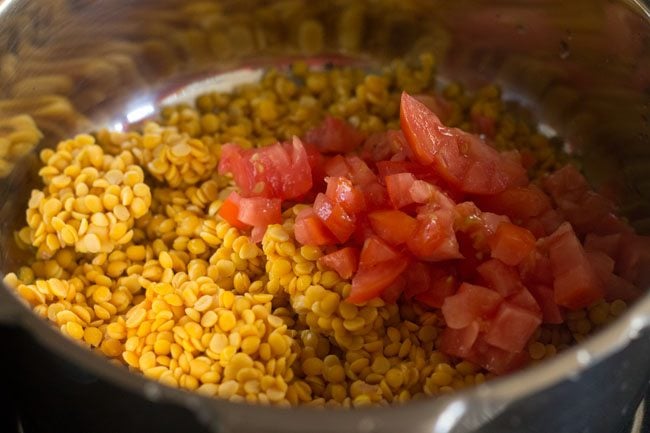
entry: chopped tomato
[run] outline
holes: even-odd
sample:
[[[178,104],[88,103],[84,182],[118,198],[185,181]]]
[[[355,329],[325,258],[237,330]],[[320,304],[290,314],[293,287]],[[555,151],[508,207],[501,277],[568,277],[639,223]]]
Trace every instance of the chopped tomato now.
[[[463,358],[468,358],[472,353],[472,349],[479,335],[479,325],[477,321],[473,321],[468,325],[460,329],[454,329],[449,327],[444,329],[441,335],[439,348],[442,352],[452,356]]]
[[[379,238],[375,236],[370,236],[364,242],[360,257],[359,266],[361,268],[368,268],[378,263],[391,262],[400,259],[401,255],[400,253],[385,243]]]
[[[496,122],[494,118],[482,114],[478,114],[472,113],[471,116],[472,124],[473,128],[477,133],[482,134],[490,138],[494,137],[496,133]]]
[[[329,199],[325,194],[319,192],[314,202],[314,212],[341,243],[347,241],[355,230],[355,222],[354,217],[347,214],[343,208],[338,204]]]
[[[388,194],[385,187],[375,180],[374,182],[368,183],[359,187],[363,194],[367,209],[370,210],[381,209],[389,207],[390,205]]]
[[[361,156],[367,160],[379,162],[387,162],[392,156],[401,152],[407,147],[406,140],[402,132],[403,131],[389,130],[384,132],[374,133],[367,138],[363,144],[361,152]]]
[[[531,232],[524,228],[510,223],[504,222],[499,225],[496,231],[489,241],[492,257],[500,260],[504,263],[511,266],[516,266],[530,254],[535,248],[536,242],[535,238]]]
[[[326,153],[346,153],[356,149],[365,139],[364,135],[347,122],[339,118],[330,116],[326,116],[320,125],[308,131],[305,136],[305,141],[312,144],[316,145],[321,152]]]
[[[416,203],[427,204],[431,204],[444,209],[452,209],[457,205],[454,201],[438,187],[430,183],[423,180],[417,180],[410,186],[409,193],[412,200]]]
[[[511,372],[523,367],[526,363],[530,361],[530,357],[527,350],[523,350],[516,353],[507,351],[489,344],[479,335],[473,347],[472,353],[467,358],[467,359],[495,374],[503,374]]]
[[[630,233],[623,233],[616,262],[616,273],[622,277],[640,287],[647,286],[650,282],[650,237],[646,236],[641,236]]]
[[[585,237],[584,246],[585,250],[600,251],[604,253],[615,260],[618,256],[621,243],[622,234],[600,235],[590,233]]]
[[[309,191],[312,187],[312,175],[308,157],[302,142],[294,137],[294,141],[283,145],[279,143],[269,146],[256,149],[245,150],[236,145],[228,144],[222,146],[219,167],[219,171],[223,173],[230,172],[243,196],[258,196],[270,198],[290,199],[299,197]]]
[[[474,321],[484,317],[496,310],[503,299],[501,295],[494,291],[484,287],[467,283],[462,283],[458,291],[455,295],[447,297],[444,301],[441,309],[448,327],[456,329],[461,329],[469,325]]]
[[[352,155],[346,157],[345,160],[347,164],[350,168],[350,172],[349,176],[352,181],[356,184],[362,186],[378,182],[378,178],[374,173],[362,159],[356,156]]]
[[[544,212],[551,209],[551,203],[549,198],[544,192],[534,185],[530,184],[526,186],[518,186],[488,197],[481,197],[477,200],[478,204],[481,209],[499,214],[506,215],[514,220],[524,220],[541,215]]]
[[[529,288],[531,293],[536,300],[542,311],[543,322],[551,324],[560,324],[564,321],[560,307],[555,302],[553,289],[544,285],[534,285]]]
[[[544,189],[548,192],[555,201],[565,200],[575,202],[579,201],[584,194],[590,189],[586,180],[574,165],[567,165],[566,166],[548,175],[544,178],[543,185]]]
[[[490,259],[477,267],[477,271],[486,283],[486,286],[496,291],[501,295],[505,297],[509,296],[519,291],[523,288],[519,275],[516,269],[506,265],[502,262],[496,259]]]
[[[451,113],[452,107],[448,101],[438,95],[420,94],[412,96],[416,99],[423,104],[437,116],[440,118],[443,123],[447,120]]]
[[[453,215],[451,210],[440,209],[435,211],[423,213],[417,216],[417,227],[412,237],[406,242],[409,249],[417,258],[427,261],[436,261],[462,258],[454,231],[453,226]]]
[[[332,245],[336,243],[336,239],[327,227],[315,213],[312,208],[307,208],[300,212],[296,217],[294,228],[294,234],[298,242],[303,245],[314,245],[318,246],[323,245]]]
[[[604,296],[604,291],[602,285],[587,258],[584,250],[569,223],[563,223],[555,233],[548,238],[548,247],[554,279],[555,300],[557,304],[572,309],[578,309],[586,307]]]
[[[395,304],[403,292],[406,284],[406,280],[403,274],[401,274],[388,286],[382,291],[381,297],[386,303],[391,304]]]
[[[541,319],[542,315],[542,311],[537,301],[531,293],[527,288],[522,287],[519,291],[512,295],[507,298],[508,302],[514,305],[525,309],[533,313]]]
[[[271,199],[260,197],[252,197],[248,198],[240,198],[239,205],[238,219],[243,223],[252,226],[258,226],[265,227],[270,224],[281,223],[281,203],[280,199]]]
[[[430,307],[437,308],[441,308],[446,298],[455,294],[457,282],[455,278],[450,275],[441,275],[443,276],[432,275],[432,281],[430,286],[423,292],[416,295],[414,299]],[[406,281],[409,281],[408,276]]]
[[[353,185],[351,180],[345,177],[329,177],[325,179],[327,184],[326,196],[334,202],[339,204],[348,214],[354,215],[359,213],[366,208],[363,192]]]
[[[465,192],[477,194],[496,194],[510,187],[527,184],[527,173],[521,164],[504,156],[474,135],[466,133],[458,129],[444,127],[438,117],[423,104],[407,94],[403,92],[400,107],[402,129],[409,145],[419,162],[423,164],[433,164],[438,174],[451,184]]]
[[[495,347],[511,352],[516,353],[522,351],[530,338],[541,323],[541,318],[532,312],[508,302],[503,302],[489,326],[489,330],[484,337],[485,342]]]
[[[350,247],[346,247],[323,256],[318,259],[319,264],[333,270],[339,274],[341,278],[348,279],[352,277],[357,269],[359,253],[356,248]]]
[[[397,174],[389,175],[384,178],[389,198],[394,207],[397,209],[404,207],[414,202],[411,196],[410,189],[413,184],[416,180],[414,176],[410,173],[399,173]]]
[[[400,256],[397,260],[378,263],[366,268],[360,266],[359,269],[352,279],[352,286],[350,294],[346,300],[352,303],[358,304],[372,299],[381,296],[384,290],[389,287],[406,268],[408,265],[408,260]]]
[[[233,191],[230,194],[219,209],[218,214],[227,221],[230,225],[239,229],[245,229],[249,227],[249,226],[243,223],[238,219],[240,203],[241,198],[239,194]]]
[[[519,263],[518,270],[523,282],[528,286],[535,284],[553,285],[553,276],[550,259],[545,255],[536,250]]]
[[[351,178],[351,171],[350,167],[346,161],[345,157],[341,155],[336,155],[326,159],[324,169],[326,174],[331,177],[344,177]]]
[[[390,244],[395,245],[405,244],[412,236],[416,229],[417,223],[415,219],[407,214],[398,210],[381,210],[368,213],[368,219],[373,230],[383,239]]]
[[[435,174],[432,167],[419,164],[419,163],[407,160],[388,160],[386,161],[380,161],[376,162],[376,165],[379,176],[383,178],[389,175],[404,173],[411,173],[418,179],[427,179],[435,176]]]

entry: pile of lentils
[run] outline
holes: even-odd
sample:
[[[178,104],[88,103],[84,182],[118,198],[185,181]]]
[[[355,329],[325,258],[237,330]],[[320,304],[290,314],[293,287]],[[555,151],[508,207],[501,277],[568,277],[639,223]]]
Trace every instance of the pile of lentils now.
[[[345,301],[351,282],[317,264],[322,252],[318,247],[298,245],[293,236],[294,218],[304,205],[296,205],[284,211],[282,224],[269,226],[260,245],[216,215],[222,203],[234,187],[231,179],[216,172],[221,144],[233,143],[246,147],[262,146],[302,135],[329,114],[343,118],[366,134],[399,128],[399,93],[436,93],[434,58],[424,54],[414,66],[398,60],[372,74],[363,68],[332,66],[316,70],[299,61],[286,70],[268,69],[259,82],[241,85],[230,92],[199,95],[194,106],[182,105],[163,108],[158,122],[125,132],[100,131],[67,140],[41,152],[43,189],[33,191],[27,208],[27,225],[14,236],[19,246],[30,253],[31,259],[4,280],[40,315],[72,339],[153,380],[218,398],[264,404],[356,407],[373,404],[384,405],[451,392],[495,377],[470,362],[453,359],[437,350],[439,336],[445,324],[440,312],[410,301],[388,304],[378,298],[358,307]],[[539,133],[529,115],[502,101],[499,88],[491,84],[470,95],[458,84],[449,84],[439,91],[449,104],[448,125],[472,131],[471,115],[478,113],[495,121],[494,144],[501,149],[519,148],[533,154],[535,162],[530,169],[533,175],[561,166],[566,160],[555,143]],[[570,312],[563,325],[543,325],[529,342],[528,350],[534,362],[549,358],[620,315],[626,306],[622,301],[602,302],[585,310]]]

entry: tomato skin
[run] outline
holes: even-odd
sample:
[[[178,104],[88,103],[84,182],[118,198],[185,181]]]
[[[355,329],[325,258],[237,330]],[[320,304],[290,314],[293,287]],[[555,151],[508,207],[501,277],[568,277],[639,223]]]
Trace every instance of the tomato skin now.
[[[312,208],[308,208],[301,211],[296,217],[294,228],[294,234],[297,241],[303,245],[313,245],[317,246],[326,245],[332,245],[336,243],[336,239],[327,227],[315,213]]]
[[[417,225],[416,219],[403,212],[396,210],[381,210],[368,213],[368,219],[374,232],[391,245],[398,245],[406,243],[412,236],[416,229]]]
[[[421,260],[430,261],[438,261],[452,259],[462,258],[454,231],[453,224],[453,216],[452,211],[441,209],[436,211],[423,213],[417,216],[417,227],[412,237],[406,242],[409,249],[415,256]]]
[[[318,258],[318,263],[337,272],[341,278],[348,279],[352,277],[357,270],[359,253],[357,249],[352,247],[346,247]]]
[[[227,198],[223,203],[219,210],[218,214],[232,226],[242,230],[249,228],[249,226],[240,221],[238,217],[241,197],[237,192],[233,191]]]
[[[507,297],[519,291],[523,288],[519,275],[516,269],[506,265],[502,262],[496,259],[491,259],[481,264],[476,268],[479,274],[486,283],[487,287],[491,288],[497,292],[502,296]]]
[[[496,310],[499,305],[502,301],[503,297],[494,291],[484,287],[467,283],[462,283],[456,294],[445,299],[441,309],[448,327],[455,329],[461,329],[469,325],[476,320],[482,318]]]
[[[504,156],[475,136],[457,129],[444,127],[438,117],[424,105],[408,94],[402,93],[400,109],[400,119],[402,128],[408,143],[418,162],[427,165],[432,164],[441,177],[464,192],[478,194],[496,194],[510,187],[528,183],[526,172],[520,163]]]
[[[535,249],[536,243],[535,238],[531,232],[524,228],[510,223],[504,222],[499,225],[496,231],[489,241],[492,257],[500,260],[504,263],[511,266],[516,266],[530,254]]]
[[[485,342],[495,347],[511,352],[516,353],[522,351],[530,338],[541,323],[541,318],[529,311],[506,301],[502,303],[494,318],[491,322],[488,331],[484,337]]]
[[[346,300],[351,303],[358,304],[380,296],[386,288],[390,286],[408,266],[408,260],[400,256],[397,260],[378,263],[368,267],[360,267],[352,280],[352,286],[350,294]]]
[[[322,153],[346,153],[356,149],[365,140],[365,136],[350,124],[342,119],[327,115],[320,125],[308,131],[305,136],[305,141],[315,145]]]
[[[345,177],[329,177],[325,179],[327,185],[326,196],[334,202],[339,204],[347,213],[354,215],[363,211],[366,207],[364,196],[362,192],[358,188],[353,185],[351,180]]]
[[[355,230],[355,220],[353,216],[348,215],[342,207],[328,198],[325,194],[319,193],[316,197],[313,207],[315,213],[340,242],[346,242]]]
[[[476,321],[472,321],[470,324],[463,328],[459,329],[455,329],[448,327],[443,330],[441,337],[439,348],[443,353],[465,359],[471,356],[473,347],[479,335],[479,325]]]
[[[554,279],[553,285],[555,294],[555,302],[559,305],[575,310],[586,307],[604,296],[604,290],[601,283],[587,258],[584,250],[570,224],[564,222],[553,235],[547,238],[548,248]]]

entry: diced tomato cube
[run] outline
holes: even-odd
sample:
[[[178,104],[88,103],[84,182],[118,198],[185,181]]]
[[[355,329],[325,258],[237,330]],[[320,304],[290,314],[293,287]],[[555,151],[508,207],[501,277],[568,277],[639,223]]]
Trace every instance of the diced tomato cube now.
[[[560,307],[555,302],[553,289],[547,286],[541,285],[534,285],[529,288],[531,293],[536,300],[542,311],[543,321],[544,323],[555,324],[560,324],[564,321]]]
[[[326,178],[327,186],[326,195],[329,199],[338,204],[349,214],[354,215],[359,213],[366,208],[363,192],[353,185],[351,180],[345,177],[339,177],[330,177]]]
[[[346,242],[355,230],[355,221],[353,216],[348,215],[342,207],[328,198],[325,194],[319,193],[316,197],[313,207],[315,213],[340,242]]]
[[[389,286],[388,286],[382,291],[381,297],[386,303],[391,304],[395,304],[403,292],[406,284],[406,280],[402,272]]]
[[[511,266],[516,266],[530,254],[535,248],[536,242],[535,238],[530,231],[524,228],[510,223],[504,222],[499,225],[496,231],[489,241],[491,250],[492,257],[500,260],[504,263]]]
[[[359,253],[356,248],[350,247],[346,247],[323,256],[318,259],[319,264],[333,270],[339,274],[341,278],[348,279],[352,277],[357,270]]]
[[[336,155],[326,159],[324,168],[327,175],[331,177],[346,177],[351,178],[351,169],[346,160],[344,156],[340,155]]]
[[[539,251],[535,250],[524,259],[518,266],[519,273],[523,283],[529,286],[536,284],[552,285],[553,281],[553,274],[550,259]]]
[[[500,375],[514,371],[524,366],[530,361],[530,357],[528,351],[524,350],[514,353],[493,346],[484,341],[480,334],[474,344],[472,352],[467,359],[491,372],[495,374]]]
[[[243,223],[252,226],[258,226],[265,227],[269,225],[281,222],[281,199],[270,199],[262,197],[255,197],[245,198],[241,197],[239,201],[239,206],[238,219]]]
[[[509,302],[503,302],[490,324],[489,329],[484,338],[487,343],[495,347],[514,353],[522,351],[530,338],[541,324],[541,318],[532,312],[517,306]]]
[[[345,157],[346,164],[350,167],[350,177],[354,184],[361,185],[361,186],[369,184],[378,182],[378,178],[363,160],[357,156],[349,155]]]
[[[508,189],[498,194],[490,196],[479,198],[478,203],[481,209],[499,214],[503,214],[515,220],[525,220],[540,215],[551,208],[551,202],[549,197],[539,188],[531,184],[524,186],[520,186]]]
[[[437,261],[461,258],[458,243],[454,232],[452,211],[443,209],[440,209],[436,211],[423,213],[417,216],[417,227],[411,239],[408,240],[407,245],[410,251],[417,257],[422,260],[431,261]]]
[[[600,235],[590,233],[586,235],[584,245],[585,250],[601,251],[606,254],[614,260],[618,257],[619,247],[621,243],[622,234]]]
[[[373,230],[384,240],[390,244],[395,245],[405,244],[412,236],[415,231],[417,224],[416,219],[403,212],[396,210],[381,210],[368,213],[368,219]]]
[[[650,284],[650,237],[646,236],[642,236],[630,233],[624,233],[621,242],[616,263],[616,273],[622,277],[640,287],[644,287]]]
[[[417,180],[410,186],[409,193],[414,203],[428,204],[445,209],[455,209],[456,203],[439,188],[432,184],[423,180]]]
[[[359,266],[361,268],[368,268],[377,264],[385,262],[392,262],[400,258],[401,254],[381,240],[378,236],[370,236],[365,241],[362,248],[360,257]]]
[[[583,248],[569,223],[563,223],[555,233],[548,238],[548,247],[554,279],[555,300],[557,304],[572,309],[577,309],[586,307],[604,296],[604,291],[602,285],[587,258]]]
[[[239,229],[245,229],[249,227],[249,226],[243,223],[238,219],[239,211],[239,207],[241,196],[233,190],[223,203],[219,209],[218,214],[227,221],[230,225]]]
[[[336,243],[336,239],[327,227],[315,213],[311,207],[300,212],[296,217],[294,228],[294,234],[297,241],[303,245],[314,245],[318,246],[323,245],[332,245]]]
[[[519,275],[516,269],[506,265],[502,262],[496,259],[491,259],[476,267],[479,274],[487,284],[488,287],[496,291],[501,295],[505,297],[509,296],[519,291],[523,288]]]
[[[402,132],[397,130],[389,130],[384,132],[374,133],[367,138],[363,144],[361,154],[364,159],[379,162],[384,162],[388,160],[394,155],[401,152],[407,147],[406,140]]]
[[[441,308],[446,298],[455,294],[457,282],[453,276],[449,275],[444,275],[442,276],[433,276],[431,285],[423,292],[416,295],[415,299],[425,305],[435,308]]]
[[[467,283],[463,283],[455,295],[447,297],[444,301],[441,309],[448,327],[455,329],[460,329],[467,326],[477,319],[482,318],[496,310],[504,298],[494,291],[484,287]]]
[[[305,141],[316,145],[323,153],[346,153],[358,148],[366,137],[345,120],[331,116],[326,116],[320,125],[308,131],[305,136]]]
[[[542,317],[542,312],[540,306],[536,300],[528,289],[522,287],[519,291],[513,294],[507,298],[507,302],[519,307],[523,308],[533,313],[541,319]]]
[[[400,107],[401,126],[410,148],[415,155],[417,161],[425,165],[432,164],[439,175],[452,185],[467,193],[482,194],[496,194],[508,188],[528,183],[526,172],[520,162],[504,156],[476,136],[457,129],[445,127],[437,116],[423,104],[407,94],[403,92]]]
[[[378,182],[372,182],[364,185],[360,185],[359,188],[362,191],[367,210],[385,209],[390,206],[389,201],[388,195],[385,187]]]
[[[474,321],[465,327],[460,329],[446,328],[442,332],[440,341],[439,350],[449,355],[462,358],[466,358],[471,355],[473,346],[477,339],[479,334],[479,327],[478,322]]]
[[[358,304],[375,298],[381,296],[384,290],[389,287],[406,268],[408,265],[408,260],[402,257],[395,260],[376,264],[365,268],[361,266],[352,279],[352,286],[350,294],[346,300],[351,303]]]
[[[394,207],[397,209],[404,207],[414,202],[411,196],[410,189],[413,184],[416,180],[412,173],[399,173],[397,174],[389,175],[384,178],[389,198]]]

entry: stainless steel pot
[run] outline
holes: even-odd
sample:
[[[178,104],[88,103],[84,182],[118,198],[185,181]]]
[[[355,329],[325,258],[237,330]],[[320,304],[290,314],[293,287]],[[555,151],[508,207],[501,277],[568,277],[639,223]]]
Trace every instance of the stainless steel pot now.
[[[334,61],[377,62],[399,56],[411,57],[424,50],[437,53],[442,78],[459,80],[471,86],[487,82],[500,82],[509,97],[532,106],[546,127],[562,135],[573,150],[583,155],[585,170],[595,184],[615,186],[630,220],[642,231],[650,232],[650,11],[636,0],[441,1],[393,0],[360,2],[252,1],[121,0],[97,2],[78,0],[0,0],[0,118],[29,112],[47,134],[46,145],[63,136],[100,125],[121,126],[151,113],[151,105],[180,87],[192,80],[244,67],[284,64],[292,58],[317,56]],[[643,296],[621,319],[578,346],[545,363],[457,394],[395,407],[351,410],[283,409],[228,403],[161,386],[113,365],[74,344],[27,310],[4,286],[0,290],[0,326],[17,331],[12,352],[22,351],[18,361],[32,368],[29,380],[55,376],[62,388],[17,397],[17,406],[25,399],[68,398],[67,406],[97,414],[96,422],[85,431],[132,431],[117,419],[125,417],[160,431],[261,432],[568,432],[610,433],[635,409],[650,378],[650,294]],[[0,269],[13,269],[18,256],[11,235],[21,223],[29,189],[34,183],[35,153],[4,155],[2,167],[15,169],[0,182]],[[51,409],[44,408],[39,414],[51,426],[68,425]]]

